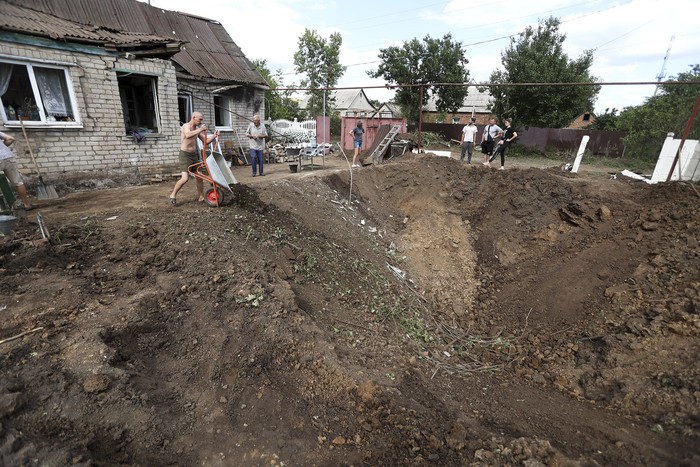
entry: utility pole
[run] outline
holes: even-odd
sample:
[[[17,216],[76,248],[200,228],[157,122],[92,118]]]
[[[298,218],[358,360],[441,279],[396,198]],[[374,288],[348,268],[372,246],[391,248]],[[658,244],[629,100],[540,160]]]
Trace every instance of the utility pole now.
[[[657,83],[658,83],[656,87],[653,95],[656,96],[661,82],[666,76],[665,72],[667,63],[673,43],[675,39],[675,34],[673,34],[670,40],[670,42],[664,58],[661,70],[657,76]]]

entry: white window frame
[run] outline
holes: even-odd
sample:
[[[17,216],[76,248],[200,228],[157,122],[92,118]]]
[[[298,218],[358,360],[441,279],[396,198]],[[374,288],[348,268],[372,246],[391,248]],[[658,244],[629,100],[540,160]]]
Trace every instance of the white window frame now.
[[[232,124],[231,111],[231,102],[232,100],[230,96],[219,94],[214,94],[213,98],[215,106],[216,106],[216,102],[217,98],[222,99],[225,104],[224,108],[228,119],[228,125],[216,125],[215,128],[222,131],[233,131]],[[215,113],[214,118],[216,121],[216,113],[217,109],[215,107],[214,110]]]
[[[80,127],[82,126],[73,84],[68,67],[48,62],[33,62],[7,59],[0,56],[0,62],[16,65],[25,66],[29,78],[34,99],[39,112],[40,121],[32,120],[25,120],[21,123],[28,127],[41,127],[45,126],[56,127]],[[34,72],[34,66],[41,68],[49,68],[63,71],[67,90],[73,115],[74,121],[61,121],[49,122],[43,104]],[[0,112],[4,125],[9,127],[20,126],[20,119],[10,120],[5,110],[5,106],[0,95]]]

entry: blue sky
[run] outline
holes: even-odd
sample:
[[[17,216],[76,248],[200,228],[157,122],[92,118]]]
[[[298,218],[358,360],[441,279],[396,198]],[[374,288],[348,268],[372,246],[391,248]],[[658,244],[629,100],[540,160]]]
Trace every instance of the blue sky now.
[[[286,85],[298,84],[302,78],[294,73],[293,56],[298,47],[298,40],[305,28],[313,29],[326,38],[333,32],[339,32],[343,39],[339,61],[348,68],[338,87],[364,87],[369,98],[385,101],[392,97],[390,90],[370,88],[384,85],[384,81],[368,78],[366,71],[377,68],[378,50],[416,38],[421,39],[428,35],[437,38],[449,33],[465,46],[470,77],[478,83],[487,82],[491,72],[500,67],[501,52],[510,45],[509,35],[516,35],[529,25],[536,26],[539,19],[555,16],[562,20],[561,32],[568,35],[563,47],[570,58],[578,57],[584,49],[595,49],[591,72],[603,82],[656,82],[670,46],[664,72],[667,78],[689,70],[691,64],[700,63],[700,29],[697,25],[698,0],[650,0],[588,1],[540,0],[536,2],[473,0],[425,1],[405,0],[400,2],[357,0],[346,2],[331,0],[261,0],[245,2],[226,0],[150,0],[152,6],[194,14],[221,22],[249,59],[266,59],[271,71],[282,70]],[[653,95],[655,86],[651,85],[603,86],[594,109],[598,114],[607,109],[642,104],[645,98]]]

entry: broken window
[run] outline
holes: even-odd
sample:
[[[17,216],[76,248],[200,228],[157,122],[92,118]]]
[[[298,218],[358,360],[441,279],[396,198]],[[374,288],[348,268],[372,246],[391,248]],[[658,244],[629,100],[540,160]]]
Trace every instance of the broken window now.
[[[124,119],[126,134],[131,135],[135,132],[141,135],[159,132],[158,117],[157,92],[157,78],[153,76],[130,73],[120,73],[117,73],[118,84]]]
[[[17,123],[21,120],[30,123],[34,126],[43,124],[50,125],[73,125],[78,124],[75,99],[68,69],[64,67],[47,64],[39,64],[4,61],[0,61],[0,99],[3,122],[8,123]]]
[[[215,126],[218,128],[231,128],[231,117],[229,105],[230,99],[229,97],[216,95],[214,96],[215,118]]]
[[[191,121],[192,109],[192,98],[191,94],[187,93],[179,93],[178,96],[179,122],[181,127],[185,123]]]

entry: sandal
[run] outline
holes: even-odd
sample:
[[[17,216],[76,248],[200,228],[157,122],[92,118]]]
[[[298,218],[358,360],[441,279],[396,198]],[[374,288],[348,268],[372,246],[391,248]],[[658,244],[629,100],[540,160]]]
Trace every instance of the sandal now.
[[[177,203],[176,198],[169,197],[169,201],[171,205],[175,206]]]

